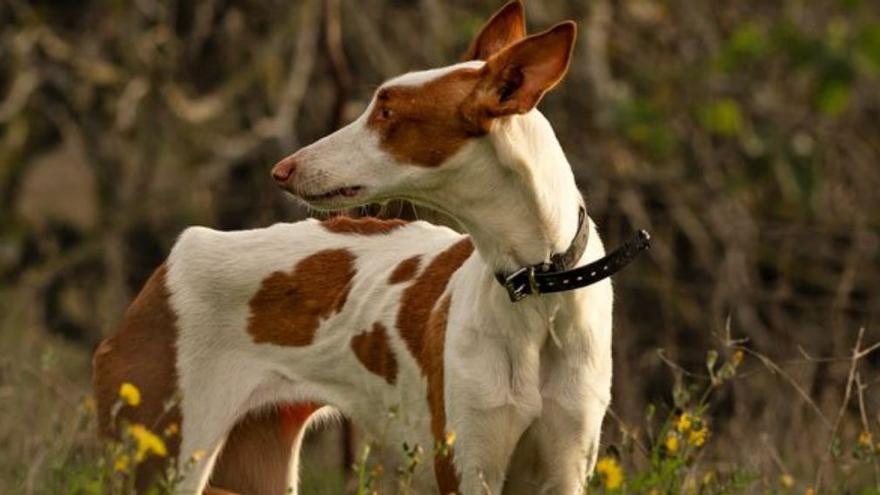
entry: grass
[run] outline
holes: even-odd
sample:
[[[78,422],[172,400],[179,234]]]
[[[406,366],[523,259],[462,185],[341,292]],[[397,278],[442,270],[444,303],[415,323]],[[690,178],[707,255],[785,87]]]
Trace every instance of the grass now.
[[[824,414],[802,386],[779,365],[742,342],[727,338],[721,349],[707,351],[704,370],[685,370],[669,360],[670,370],[678,377],[666,400],[649,406],[639,424],[627,424],[612,413],[606,419],[606,440],[593,478],[585,480],[589,493],[614,494],[725,494],[752,493],[783,494],[849,493],[863,495],[880,493],[880,440],[871,432],[878,411],[866,411],[867,379],[859,374],[859,363],[879,348],[863,344],[861,332],[850,356],[840,359],[850,367],[843,400],[832,415]],[[0,340],[5,351],[0,357],[0,401],[5,404],[0,430],[0,493],[47,494],[70,494],[133,493],[130,473],[136,464],[152,456],[167,456],[163,443],[178,431],[151,432],[138,425],[129,425],[121,442],[102,444],[97,440],[94,403],[89,394],[89,360],[86,352],[59,340],[29,330],[27,305],[4,304]],[[814,445],[815,470],[799,460],[782,459],[778,446],[767,444],[766,451],[754,454],[774,458],[771,470],[742,461],[744,454],[730,449],[730,439],[716,446],[716,426],[724,392],[731,385],[761,372],[777,375],[781,393],[792,395],[792,406],[801,401],[827,424],[827,442]],[[389,493],[379,487],[396,486],[395,492],[409,493],[406,473],[429,456],[410,446],[409,465],[400,467],[377,466],[370,456],[370,444],[365,444],[350,472],[313,464],[304,456],[301,493],[309,494],[354,493],[358,494]],[[139,407],[139,391],[128,387],[121,390],[118,407]],[[156,494],[170,493],[180,474],[169,468],[164,480],[153,489]]]

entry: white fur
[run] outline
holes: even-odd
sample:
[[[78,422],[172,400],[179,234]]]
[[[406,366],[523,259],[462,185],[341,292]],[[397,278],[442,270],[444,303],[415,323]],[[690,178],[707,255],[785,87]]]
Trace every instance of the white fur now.
[[[447,430],[456,432],[455,457],[463,494],[482,493],[485,485],[494,493],[580,493],[597,456],[602,419],[610,399],[612,289],[608,280],[577,291],[533,297],[512,305],[493,272],[548,260],[552,253],[564,251],[575,235],[580,197],[569,165],[547,120],[535,109],[530,113],[497,121],[488,136],[472,140],[440,167],[428,168],[398,162],[381,150],[364,116],[343,129],[299,151],[295,193],[315,194],[356,184],[367,188],[362,196],[311,206],[334,209],[398,196],[445,211],[460,221],[478,249],[448,283],[451,302],[444,354]],[[247,412],[277,402],[308,400],[332,405],[385,446],[384,462],[402,463],[402,442],[424,446],[426,457],[415,474],[415,493],[437,492],[430,456],[433,447],[423,374],[397,331],[396,320],[404,284],[388,285],[388,275],[400,261],[420,253],[423,266],[462,237],[448,229],[417,221],[387,235],[359,236],[330,233],[313,220],[227,234],[204,228],[188,228],[174,247],[169,262],[168,280],[180,329],[178,366],[183,396],[183,459],[199,448],[215,454],[232,425]],[[254,343],[247,332],[248,302],[265,278],[274,271],[289,272],[299,260],[318,250],[348,248],[357,258],[357,272],[345,309],[323,321],[311,346],[287,347]],[[370,328],[375,321],[384,323],[400,370],[395,387],[365,370],[350,350],[350,337]],[[182,492],[197,493],[203,488],[215,455],[203,460],[186,480]],[[605,251],[593,224],[581,264],[601,258]],[[450,69],[405,75],[387,84],[417,85],[446,73]],[[389,420],[390,409],[399,409],[398,417]]]
[[[407,73],[391,79],[382,85],[383,87],[398,86],[419,86],[442,77],[457,70],[465,68],[472,69],[478,69],[484,65],[484,61],[476,60],[478,61],[467,61],[445,67]]]

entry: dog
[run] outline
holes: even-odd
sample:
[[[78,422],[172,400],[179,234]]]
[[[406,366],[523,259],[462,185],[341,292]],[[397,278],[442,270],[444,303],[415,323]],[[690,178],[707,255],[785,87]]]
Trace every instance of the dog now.
[[[553,128],[535,106],[567,73],[575,42],[577,26],[569,20],[531,37],[526,33],[523,3],[513,0],[491,18],[472,43],[463,62],[441,68],[406,74],[383,83],[358,120],[279,161],[270,174],[281,188],[316,210],[339,210],[400,198],[444,213],[459,222],[466,235],[424,222],[335,217],[234,232],[188,227],[124,315],[119,331],[101,344],[94,355],[94,384],[103,434],[118,437],[120,420],[161,429],[180,423],[180,435],[169,446],[184,474],[179,493],[296,494],[299,449],[306,424],[332,407],[381,444],[376,459],[388,466],[406,465],[418,445],[428,461],[412,464],[413,493],[581,494],[596,461],[611,385],[612,285],[607,277],[577,290],[555,291],[538,276],[595,262],[606,255]],[[139,407],[114,407],[122,383],[133,383],[143,394]],[[150,456],[138,467],[137,486],[146,487],[162,468],[161,458]]]

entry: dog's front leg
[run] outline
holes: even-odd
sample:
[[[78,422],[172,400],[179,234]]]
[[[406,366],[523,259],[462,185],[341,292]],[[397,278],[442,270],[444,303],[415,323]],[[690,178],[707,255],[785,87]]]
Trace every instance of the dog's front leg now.
[[[460,475],[460,492],[464,495],[488,494],[500,495],[511,456],[522,434],[540,413],[541,403],[537,379],[537,352],[525,352],[517,355],[504,351],[502,345],[492,345],[490,338],[452,357],[448,369],[447,394],[448,430],[455,432],[454,459]]]
[[[543,408],[541,415],[531,427],[529,436],[534,439],[539,459],[537,479],[540,489],[529,493],[554,494],[576,494],[583,493],[588,474],[592,472],[598,454],[602,421],[610,400],[610,361],[601,367],[586,363],[582,357],[558,357],[561,361],[549,373],[541,391]],[[515,489],[504,493],[519,493]]]
[[[528,423],[529,419],[509,406],[488,410],[471,410],[459,425],[455,449],[455,462],[461,477],[461,494],[466,495],[499,495],[504,483],[507,466],[518,439]]]

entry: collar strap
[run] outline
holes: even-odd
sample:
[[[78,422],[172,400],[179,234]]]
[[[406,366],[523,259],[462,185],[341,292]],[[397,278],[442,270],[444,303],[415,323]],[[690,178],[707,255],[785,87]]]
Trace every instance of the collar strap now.
[[[589,239],[589,217],[587,216],[585,207],[581,204],[578,211],[578,226],[574,237],[568,248],[565,252],[553,254],[548,262],[538,264],[532,266],[536,273],[552,273],[561,272],[574,267],[584,254]],[[522,268],[510,273],[496,272],[495,276],[499,283],[506,287],[506,281],[512,275],[521,272]]]
[[[567,291],[585,287],[609,277],[623,268],[650,247],[650,235],[644,230],[640,230],[635,236],[612,252],[596,261],[581,267],[567,270],[550,271],[549,264],[543,264],[524,267],[508,275],[496,273],[496,278],[506,288],[512,302],[517,302],[532,294],[541,294]],[[581,230],[587,230],[582,224]]]
[[[566,270],[574,267],[584,254],[589,238],[589,217],[587,216],[585,207],[582,204],[579,208],[578,228],[574,238],[568,248],[564,253],[559,253],[551,256],[549,265],[547,264],[538,265],[541,272],[554,272]]]

